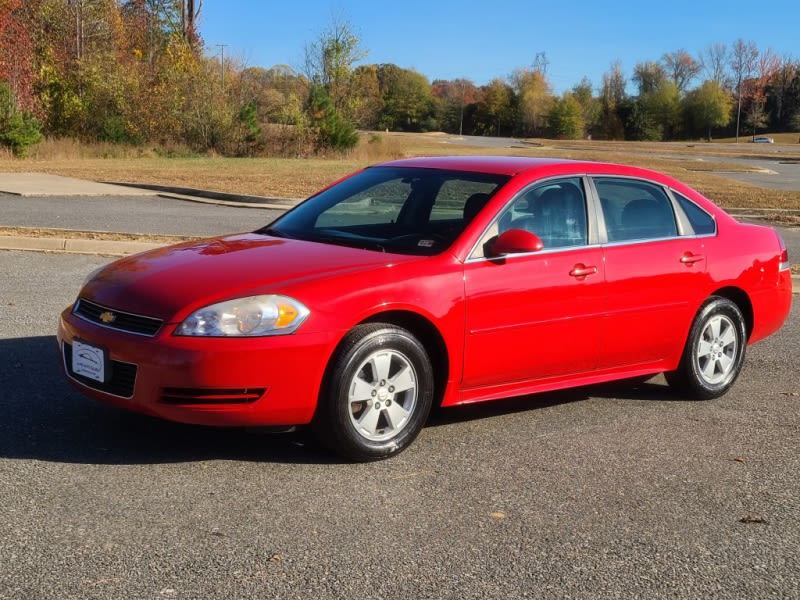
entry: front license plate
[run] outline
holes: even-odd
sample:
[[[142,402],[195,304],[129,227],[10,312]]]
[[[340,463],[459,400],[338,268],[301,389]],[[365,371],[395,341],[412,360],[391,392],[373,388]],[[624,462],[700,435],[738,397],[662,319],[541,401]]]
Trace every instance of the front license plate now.
[[[74,373],[100,382],[105,382],[106,372],[106,358],[105,351],[101,348],[80,341],[74,340],[72,351],[72,369]]]

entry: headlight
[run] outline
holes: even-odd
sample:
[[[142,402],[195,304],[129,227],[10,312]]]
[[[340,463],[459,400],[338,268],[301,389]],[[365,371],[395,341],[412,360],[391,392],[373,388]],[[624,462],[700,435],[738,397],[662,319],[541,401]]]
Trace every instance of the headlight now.
[[[195,311],[183,321],[176,331],[176,335],[189,336],[263,336],[287,334],[293,333],[311,313],[303,304],[289,297],[277,295],[260,295],[227,301],[211,305]]]

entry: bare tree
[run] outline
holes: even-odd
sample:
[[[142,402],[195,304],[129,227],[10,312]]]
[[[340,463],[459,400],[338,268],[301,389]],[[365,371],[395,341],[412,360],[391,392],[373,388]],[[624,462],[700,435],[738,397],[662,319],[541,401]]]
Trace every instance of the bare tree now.
[[[775,121],[779,126],[784,127],[789,124],[792,113],[792,105],[791,98],[793,95],[793,84],[796,80],[800,83],[800,62],[795,62],[788,54],[781,58],[776,71],[769,83],[772,90],[772,99],[774,103],[775,114],[774,115]]]
[[[647,61],[636,64],[631,80],[638,86],[640,96],[646,95],[657,91],[661,86],[667,76],[665,70],[659,63],[652,61]]]
[[[626,80],[623,74],[621,63],[617,59],[607,72],[603,74],[602,80],[601,99],[605,106],[612,108],[616,107],[623,102],[625,95]]]
[[[685,93],[689,83],[698,75],[703,66],[697,61],[684,49],[680,49],[671,53],[667,53],[663,55],[662,59],[667,75],[673,82],[680,93]]]
[[[324,88],[338,112],[346,112],[350,80],[355,65],[367,56],[367,51],[361,47],[359,38],[348,21],[334,18],[328,28],[320,34],[318,38],[305,47],[305,72],[310,81]]]
[[[738,144],[740,127],[740,121],[742,105],[742,97],[746,90],[742,90],[753,75],[757,66],[757,62],[759,55],[758,49],[753,42],[744,42],[741,38],[734,42],[730,57],[730,66],[736,91],[737,99],[736,141]]]
[[[700,63],[706,75],[706,79],[713,81],[725,88],[729,88],[729,79],[727,69],[729,58],[729,52],[727,46],[722,43],[716,43],[707,47],[701,54],[700,59]]]
[[[181,0],[181,28],[183,36],[189,43],[194,44],[197,40],[197,35],[196,23],[199,17],[202,7],[202,0]]]

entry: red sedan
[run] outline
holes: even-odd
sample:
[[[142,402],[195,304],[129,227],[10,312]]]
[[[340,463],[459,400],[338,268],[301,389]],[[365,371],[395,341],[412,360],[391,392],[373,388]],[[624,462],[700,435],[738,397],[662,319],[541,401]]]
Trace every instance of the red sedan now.
[[[449,157],[399,160],[364,169],[324,189],[261,230],[164,248],[118,260],[90,276],[75,302],[61,316],[58,338],[67,377],[86,394],[113,405],[177,421],[224,426],[288,426],[310,424],[324,444],[357,461],[388,457],[406,448],[422,429],[433,403],[450,406],[664,372],[669,383],[689,398],[714,398],[726,393],[740,373],[747,346],[779,330],[791,310],[791,277],[786,246],[773,228],[739,223],[700,194],[666,175],[631,167],[590,162],[506,157]]]

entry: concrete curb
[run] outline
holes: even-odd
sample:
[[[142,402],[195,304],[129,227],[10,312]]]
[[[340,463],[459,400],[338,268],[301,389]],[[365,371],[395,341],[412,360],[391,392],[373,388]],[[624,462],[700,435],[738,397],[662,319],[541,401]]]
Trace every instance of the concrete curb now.
[[[285,211],[292,207],[284,204],[241,202],[228,200],[205,198],[185,195],[176,193],[166,192],[159,192],[156,196],[165,198],[205,204],[225,206],[261,210],[276,210]]]
[[[286,210],[298,204],[302,199],[278,197],[266,197],[253,195],[239,194],[210,190],[154,184],[147,184],[128,182],[103,181],[104,184],[149,190],[170,194],[181,199],[197,201],[204,199],[224,202],[230,204],[245,206],[260,205],[266,207]]]
[[[131,241],[107,240],[94,240],[75,238],[43,237],[39,238],[19,236],[0,236],[0,250],[16,250],[100,255],[117,256],[125,256],[165,246],[168,244]]]

